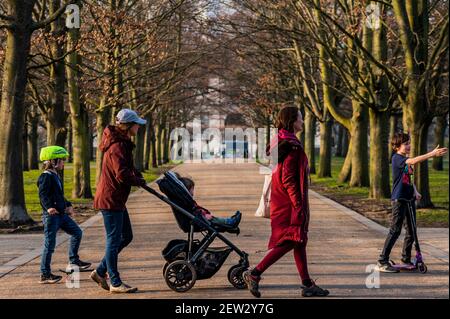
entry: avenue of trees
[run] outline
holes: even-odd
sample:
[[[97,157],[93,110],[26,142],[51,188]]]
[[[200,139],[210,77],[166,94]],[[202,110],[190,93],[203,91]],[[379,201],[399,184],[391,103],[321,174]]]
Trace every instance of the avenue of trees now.
[[[97,181],[101,171],[102,154],[92,146],[120,109],[126,107],[137,111],[150,123],[136,136],[135,165],[141,171],[169,162],[170,134],[173,128],[183,127],[202,112],[203,106],[210,103],[211,91],[220,94],[223,111],[238,109],[253,126],[271,128],[278,110],[285,105],[297,105],[304,114],[305,130],[302,136],[312,171],[322,177],[331,176],[332,140],[337,146],[335,155],[346,157],[338,179],[352,186],[370,186],[370,197],[378,199],[390,197],[389,168],[390,150],[389,139],[396,130],[408,131],[411,136],[412,156],[424,153],[429,149],[427,138],[430,133],[434,135],[434,144],[444,145],[444,135],[448,125],[448,0],[442,0],[104,0],[0,0],[0,188],[0,221],[15,225],[31,222],[25,204],[23,171],[38,168],[39,132],[45,132],[45,145],[60,145],[68,148],[73,166],[73,198],[92,198],[89,165],[95,159]],[[416,168],[415,182],[422,197],[418,207],[433,207],[429,190],[428,165],[425,161]],[[80,28],[68,27],[66,19],[75,13],[74,7],[79,8]],[[316,133],[320,134],[320,154],[317,165],[314,151]],[[441,158],[433,160],[433,168],[443,170]],[[219,79],[220,87],[211,87],[211,79]]]
[[[140,171],[169,161],[169,140],[171,128],[181,126],[191,120],[208,86],[204,73],[208,71],[204,63],[214,47],[204,35],[207,24],[205,11],[209,5],[203,1],[183,0],[101,0],[97,1],[83,0],[74,1],[60,0],[0,0],[0,120],[3,124],[0,128],[0,219],[15,225],[30,222],[25,205],[22,171],[38,168],[38,129],[45,129],[46,145],[60,145],[68,148],[73,164],[73,198],[92,198],[89,164],[95,157],[98,177],[101,169],[101,152],[93,153],[93,140],[100,137],[105,127],[114,121],[115,114],[122,108],[127,107],[137,111],[150,123],[136,136],[135,164]],[[73,17],[73,3],[80,9],[80,28],[68,27],[66,19]]]
[[[434,134],[434,145],[443,145],[445,131],[448,124],[448,77],[449,31],[448,0],[420,0],[416,1],[394,0],[387,1],[317,0],[244,0],[234,0],[229,4],[234,14],[222,18],[222,33],[235,39],[228,48],[239,57],[234,69],[234,80],[241,85],[240,98],[246,112],[259,126],[272,122],[279,108],[287,104],[297,105],[304,113],[305,131],[302,137],[312,170],[322,177],[331,176],[331,148],[333,127],[339,126],[333,140],[340,145],[338,152],[342,154],[342,140],[348,138],[345,162],[338,177],[340,182],[348,182],[350,186],[370,186],[370,198],[390,198],[389,165],[391,151],[389,140],[394,132],[402,130],[411,134],[411,156],[426,153],[429,147],[427,140],[429,133]],[[432,207],[428,176],[428,163],[424,162],[416,167],[415,182],[422,197],[418,207]],[[316,172],[314,153],[314,138],[317,125],[320,132],[320,158]],[[433,162],[433,168],[442,169],[442,158]],[[434,132],[429,131],[433,123]]]

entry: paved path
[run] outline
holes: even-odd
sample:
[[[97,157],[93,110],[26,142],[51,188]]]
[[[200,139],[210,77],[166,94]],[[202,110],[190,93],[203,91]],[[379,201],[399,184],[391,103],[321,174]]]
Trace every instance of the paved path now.
[[[310,204],[312,212],[308,250],[310,272],[313,278],[318,278],[318,284],[330,290],[333,297],[342,298],[416,298],[420,297],[449,298],[448,230],[420,230],[419,235],[423,243],[424,256],[429,269],[427,274],[412,273],[390,274],[381,274],[379,289],[367,289],[366,284],[366,266],[375,263],[384,241],[386,229],[316,193],[311,192]],[[43,237],[31,236],[20,245],[18,239],[11,237],[13,244],[5,236],[1,237],[0,252],[4,270],[9,267],[8,273],[0,278],[0,298],[245,298],[251,297],[247,290],[236,290],[228,283],[226,276],[228,269],[238,261],[237,255],[232,254],[214,277],[208,280],[199,280],[189,292],[182,294],[173,292],[166,286],[162,273],[163,260],[161,251],[169,240],[186,236],[178,228],[169,207],[144,191],[137,191],[131,195],[128,206],[133,226],[134,240],[120,255],[119,269],[123,280],[139,287],[140,293],[129,295],[111,295],[97,287],[89,278],[89,273],[81,273],[80,289],[67,289],[64,283],[44,286],[38,284],[40,258],[36,258],[22,266],[17,267],[17,259],[9,260],[22,251],[28,254],[20,257],[22,262],[39,254],[39,244]],[[263,179],[256,164],[183,164],[174,169],[184,175],[191,176],[196,182],[196,200],[219,216],[227,216],[239,209],[243,212],[240,236],[230,235],[226,236],[250,255],[251,265],[255,265],[264,255],[270,231],[269,220],[253,216],[258,205]],[[299,291],[299,278],[290,252],[265,273],[260,286],[264,298],[301,298]],[[103,225],[100,216],[95,216],[83,226],[85,230],[80,255],[84,259],[98,262],[103,254],[105,242]],[[55,251],[52,264],[53,269],[64,268],[66,264],[68,242],[64,241]],[[401,255],[399,243],[392,254],[395,260]],[[63,241],[68,237],[62,236],[59,240]],[[219,240],[214,246],[222,246]]]

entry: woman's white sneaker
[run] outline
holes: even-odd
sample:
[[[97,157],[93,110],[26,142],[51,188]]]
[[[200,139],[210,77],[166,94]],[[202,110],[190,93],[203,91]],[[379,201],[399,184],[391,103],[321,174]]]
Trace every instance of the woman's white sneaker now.
[[[124,283],[123,282],[120,286],[116,287],[110,285],[110,292],[113,293],[134,293],[139,289],[136,287],[132,287]]]

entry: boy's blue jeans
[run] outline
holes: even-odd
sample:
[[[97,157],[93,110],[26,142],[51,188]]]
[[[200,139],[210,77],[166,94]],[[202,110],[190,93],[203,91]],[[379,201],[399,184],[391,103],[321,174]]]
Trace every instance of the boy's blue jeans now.
[[[51,269],[50,267],[52,255],[54,251],[56,243],[56,236],[59,229],[61,229],[71,236],[69,247],[69,259],[70,263],[76,263],[79,259],[78,252],[82,236],[82,231],[75,221],[74,221],[66,214],[62,214],[50,215],[45,211],[42,218],[44,227],[44,247],[41,260],[41,266],[40,266],[42,275],[47,276],[51,275]]]
[[[120,286],[122,282],[118,270],[118,256],[122,249],[126,247],[132,240],[133,236],[131,224],[128,212],[127,210],[121,211],[102,210],[103,219],[106,232],[106,248],[105,255],[96,270],[98,274],[102,277],[104,277],[108,271],[110,279],[111,285],[115,287]]]

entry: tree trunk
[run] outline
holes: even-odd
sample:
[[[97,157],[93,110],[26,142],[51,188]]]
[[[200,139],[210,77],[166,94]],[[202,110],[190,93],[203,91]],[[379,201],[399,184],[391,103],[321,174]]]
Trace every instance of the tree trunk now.
[[[151,142],[151,159],[153,169],[158,167],[157,153],[156,136],[154,126],[152,127]]]
[[[109,125],[111,118],[111,108],[104,108],[104,104],[106,103],[106,97],[102,97],[100,104],[100,111],[96,111],[96,122],[97,138],[96,161],[96,184],[98,184],[101,175],[102,167],[103,153],[100,149],[101,140],[103,132],[107,125]]]
[[[434,143],[433,148],[437,146],[438,145],[440,145],[440,147],[445,147],[444,142],[445,144],[445,133],[447,126],[447,116],[440,116],[442,117],[437,117],[436,120],[434,131]],[[434,170],[441,171],[443,171],[444,167],[443,166],[443,157],[434,157],[432,162],[432,166]]]
[[[143,163],[144,157],[144,145],[145,131],[145,127],[141,126],[138,131],[135,141],[136,146],[134,152],[134,163],[135,167],[139,172],[143,172],[144,170],[144,161]]]
[[[64,103],[65,81],[65,67],[63,59],[50,64],[50,82],[52,86],[49,98],[50,107],[47,116],[51,124],[50,127],[51,132],[48,132],[48,136],[47,145],[57,145],[65,147],[68,130],[67,129],[67,121],[68,115],[65,110]],[[50,40],[50,48],[51,54],[54,59],[59,59],[64,56],[64,47],[55,39]],[[51,28],[51,32],[55,37],[59,37],[65,32],[64,27],[64,19],[61,16],[50,24]],[[56,12],[61,6],[61,1],[51,1],[49,7],[49,13],[52,14]]]
[[[163,159],[164,163],[168,163],[170,160],[169,156],[170,152],[170,133],[171,127],[170,123],[168,123],[164,131],[163,150]]]
[[[307,110],[305,110],[305,152],[307,156],[309,161],[310,173],[312,174],[316,174],[315,167],[315,132],[316,120],[313,114]]]
[[[149,168],[150,161],[151,145],[151,139],[152,129],[151,131],[152,121],[151,114],[150,114],[146,116],[147,124],[145,129],[145,133],[144,152],[144,170],[148,170]]]
[[[337,137],[335,138],[336,144],[336,151],[335,156],[338,157],[343,157],[343,141],[345,132],[343,126],[339,124],[336,125],[338,125],[337,130]]]
[[[338,177],[338,182],[342,183],[346,183],[350,181],[351,174],[352,154],[352,140],[350,137],[350,139],[346,156],[342,167]]]
[[[71,112],[71,121],[73,145],[73,181],[72,198],[92,198],[92,193],[90,183],[89,147],[90,138],[87,130],[88,114],[84,107],[80,102],[78,80],[78,55],[75,50],[66,57],[67,68],[66,66],[68,89],[68,99]],[[68,50],[73,50],[79,38],[79,30],[75,28],[69,29],[68,42]]]
[[[431,200],[431,196],[429,188],[429,176],[428,161],[425,161],[417,165],[416,165],[414,174],[416,185],[418,191],[422,196],[421,200],[417,200],[417,208],[433,208],[434,206]],[[419,154],[424,154],[428,152],[428,142],[427,144],[429,126],[431,125],[431,121],[426,121],[420,129],[418,145],[419,149]]]
[[[157,157],[158,165],[162,165],[162,156],[163,152],[162,150],[163,144],[162,140],[164,128],[163,127],[162,120],[158,126],[157,135],[157,139],[156,143],[157,147]]]
[[[388,198],[391,196],[390,189],[389,161],[388,142],[389,128],[388,124],[389,120],[389,116],[388,112],[376,112],[370,108],[369,114],[370,116],[370,185],[369,198],[379,199],[384,198]]]
[[[68,148],[69,156],[68,161],[69,163],[73,163],[73,134],[72,123],[73,122],[69,121],[68,126]],[[68,88],[69,90],[71,89],[69,88]],[[70,105],[69,106],[70,108]]]
[[[27,60],[30,50],[31,29],[29,29],[32,19],[32,9],[35,1],[9,1],[9,14],[15,18],[15,27],[7,30],[7,40],[4,61],[0,110],[0,151],[0,221],[5,221],[14,226],[32,221],[27,212],[25,204],[22,164],[22,133],[24,125],[24,97],[27,80]]]
[[[38,169],[39,167],[38,154],[38,131],[37,133],[39,119],[38,116],[32,116],[34,117],[30,117],[30,121],[28,137],[28,153],[29,157],[28,158],[29,168],[33,170],[34,169]]]
[[[368,128],[368,114],[367,107],[356,101],[352,101],[353,106],[352,127],[351,137],[352,141],[352,161],[351,168],[350,187],[360,187],[369,186],[368,159],[368,140],[367,136]]]
[[[23,148],[22,155],[23,171],[29,171],[28,154],[28,123],[25,123],[22,136],[23,136],[22,145]]]
[[[349,147],[349,134],[348,130],[344,127],[343,126],[343,131],[342,148],[342,157],[346,157],[348,153]]]
[[[325,177],[331,177],[331,158],[332,154],[331,141],[331,136],[332,124],[333,122],[329,116],[326,116],[326,120],[320,123],[320,149],[319,162],[318,177],[322,178]]]

